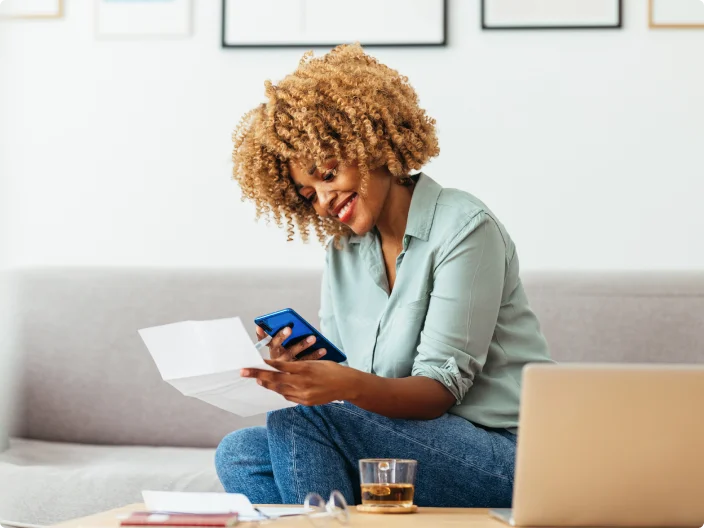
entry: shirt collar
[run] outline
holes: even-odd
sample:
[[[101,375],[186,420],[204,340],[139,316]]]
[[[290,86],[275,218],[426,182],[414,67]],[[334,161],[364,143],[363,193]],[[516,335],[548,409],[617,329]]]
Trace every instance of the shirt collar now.
[[[413,193],[408,216],[405,234],[426,241],[428,240],[432,226],[438,198],[442,190],[441,186],[431,178],[423,173],[419,173],[417,182]],[[373,235],[374,229],[368,233],[362,236],[354,235],[350,236],[349,241],[350,244],[360,243],[366,238]]]

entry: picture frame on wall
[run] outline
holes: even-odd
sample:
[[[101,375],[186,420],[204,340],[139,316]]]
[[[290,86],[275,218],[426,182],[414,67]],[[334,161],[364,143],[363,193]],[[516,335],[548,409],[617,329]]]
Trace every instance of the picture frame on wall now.
[[[97,38],[117,38],[170,37],[187,37],[191,35],[192,29],[192,0],[95,0],[95,29]]]
[[[622,27],[623,9],[622,0],[481,0],[481,27],[485,30],[549,30],[572,29],[618,29]]]
[[[62,18],[64,15],[64,0],[5,0],[0,2],[0,19],[8,20],[11,19],[51,19]]]
[[[359,42],[365,47],[390,46],[447,46],[447,0],[355,0],[352,4],[347,0],[229,0],[222,0],[222,28],[221,43],[223,48],[330,47],[345,43]],[[371,12],[375,13],[374,18],[367,15]]]
[[[660,28],[665,29],[704,29],[704,2],[701,0],[649,0],[649,27],[656,29]]]

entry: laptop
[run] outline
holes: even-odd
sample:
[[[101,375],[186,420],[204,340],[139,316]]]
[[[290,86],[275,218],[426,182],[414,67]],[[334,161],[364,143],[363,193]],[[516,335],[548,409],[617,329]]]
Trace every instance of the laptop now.
[[[704,523],[704,366],[672,365],[595,364],[547,365],[535,364],[524,368],[512,510],[491,510],[491,515],[515,526],[683,526],[702,527]]]

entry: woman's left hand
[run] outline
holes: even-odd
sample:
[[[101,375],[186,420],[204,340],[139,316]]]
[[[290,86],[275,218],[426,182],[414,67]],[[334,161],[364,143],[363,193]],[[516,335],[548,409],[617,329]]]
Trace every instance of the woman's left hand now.
[[[240,372],[243,377],[256,378],[258,383],[266,388],[282,395],[289,401],[308,406],[327,404],[333,401],[348,399],[348,387],[354,387],[355,370],[330,361],[304,361],[294,362],[286,361],[268,360],[265,362],[281,372],[277,372],[255,369],[244,369]]]

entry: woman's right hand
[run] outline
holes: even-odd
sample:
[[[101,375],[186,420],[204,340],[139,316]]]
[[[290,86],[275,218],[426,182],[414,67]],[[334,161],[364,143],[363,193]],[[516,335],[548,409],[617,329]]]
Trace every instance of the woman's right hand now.
[[[287,361],[298,361],[317,360],[324,356],[326,352],[325,349],[319,349],[312,353],[299,357],[302,353],[315,343],[315,337],[311,336],[295,344],[288,347],[283,347],[282,344],[290,335],[291,331],[289,327],[285,327],[272,337],[268,345],[270,356],[272,360]],[[267,335],[261,327],[256,326],[256,333],[259,341],[264,339]]]

